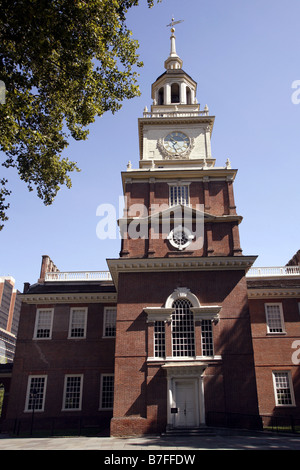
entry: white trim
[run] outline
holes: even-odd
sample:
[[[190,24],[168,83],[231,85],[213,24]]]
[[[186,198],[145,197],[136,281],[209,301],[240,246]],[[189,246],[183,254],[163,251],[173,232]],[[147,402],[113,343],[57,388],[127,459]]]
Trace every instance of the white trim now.
[[[31,387],[31,382],[33,378],[45,378],[43,392],[43,397],[42,408],[40,409],[34,409],[34,412],[44,412],[45,400],[47,384],[47,375],[35,375],[33,374],[28,376],[27,386],[25,404],[24,412],[27,413],[32,413],[33,411],[32,409],[28,409],[29,402],[29,398],[30,398],[29,394]]]
[[[35,323],[34,330],[33,339],[36,340],[40,341],[41,340],[51,340],[52,338],[53,322],[54,312],[54,308],[37,308],[36,311]],[[40,313],[45,312],[47,311],[51,313],[51,316],[49,328],[49,337],[37,337],[38,327],[40,315]]]
[[[293,384],[290,370],[273,370],[272,372],[273,386],[274,395],[275,399],[275,403],[276,407],[281,407],[279,408],[286,407],[293,407],[296,405],[295,400]],[[292,403],[290,404],[279,404],[278,401],[277,390],[276,385],[275,374],[278,373],[283,373],[287,374],[288,381],[289,385],[289,389]]]
[[[183,250],[188,247],[191,243],[195,236],[191,234],[190,230],[184,226],[180,225],[179,225],[173,228],[170,233],[167,237],[168,240],[171,245],[178,250]],[[179,232],[184,232],[185,237],[186,235],[187,240],[183,245],[179,244],[175,241],[174,236]]]
[[[173,303],[178,299],[186,299],[190,301],[193,307],[200,307],[200,303],[196,295],[192,294],[188,288],[184,287],[177,287],[173,292],[167,299],[165,303],[165,308],[167,308],[172,309]]]
[[[256,288],[251,288],[251,282],[248,281],[253,278],[247,278],[247,294],[249,299],[264,298],[272,299],[273,298],[296,298],[300,297],[300,287],[292,286],[284,288],[271,287],[262,289]]]
[[[166,370],[167,374],[167,426],[173,429],[175,422],[174,414],[171,412],[171,408],[175,407],[175,381],[182,379],[194,379],[197,384],[197,389],[198,393],[196,394],[197,408],[197,420],[198,424],[205,424],[205,414],[204,391],[203,377],[207,364],[202,362],[188,361],[178,363],[174,362],[162,365],[162,368]]]
[[[72,307],[71,309],[70,307],[69,324],[68,335],[68,339],[76,339],[74,340],[86,339],[87,321],[88,307]],[[75,310],[79,310],[84,311],[85,315],[84,322],[84,327],[83,325],[84,332],[83,336],[73,336],[71,335],[73,314]]]
[[[271,335],[286,334],[285,327],[282,303],[278,302],[269,302],[264,304],[266,321],[267,329],[267,333]],[[279,311],[280,323],[282,331],[278,332],[276,332],[270,331],[270,328],[268,316],[268,307],[276,307],[274,306],[279,307]]]
[[[117,293],[96,293],[98,294],[90,293],[70,293],[60,294],[56,293],[50,294],[42,294],[21,294],[20,299],[21,297],[22,302],[28,304],[46,304],[61,303],[59,304],[76,302],[77,303],[117,303]]]
[[[103,323],[103,331],[102,338],[114,338],[116,337],[116,333],[115,335],[106,335],[106,330],[107,314],[108,310],[114,309],[116,313],[116,315],[117,317],[117,306],[106,306],[105,308],[104,306]],[[115,318],[115,330],[116,328],[116,317]]]
[[[209,257],[192,257],[187,258],[183,257],[169,258],[138,258],[134,259],[130,258],[126,258],[108,259],[107,262],[117,289],[118,283],[118,279],[119,273],[134,272],[183,272],[187,271],[191,272],[208,271],[227,271],[234,270],[247,271],[255,261],[258,256],[244,256]]]

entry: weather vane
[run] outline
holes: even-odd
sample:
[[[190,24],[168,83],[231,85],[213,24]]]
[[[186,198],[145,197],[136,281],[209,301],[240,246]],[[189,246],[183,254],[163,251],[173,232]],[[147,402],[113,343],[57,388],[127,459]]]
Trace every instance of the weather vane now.
[[[174,25],[180,23],[184,21],[185,20],[181,20],[175,21],[173,17],[171,23],[167,25],[167,27],[171,27],[171,32],[174,32],[175,30]]]

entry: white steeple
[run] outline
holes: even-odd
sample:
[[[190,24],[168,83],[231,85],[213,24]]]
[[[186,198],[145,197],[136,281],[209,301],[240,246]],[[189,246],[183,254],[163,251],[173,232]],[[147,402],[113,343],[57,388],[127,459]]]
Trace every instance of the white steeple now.
[[[167,27],[171,26],[171,38],[170,36],[171,44],[170,54],[169,56],[165,62],[164,65],[166,69],[181,69],[182,67],[183,62],[177,54],[176,51],[176,41],[175,30],[174,25],[182,22],[184,20],[174,21],[173,17],[171,22]]]
[[[173,17],[171,23],[167,26],[171,28],[170,45],[170,53],[164,63],[165,71],[156,79],[151,88],[152,105],[150,110],[144,109],[143,117],[139,119],[140,167],[154,172],[162,169],[213,168],[215,160],[212,158],[210,141],[214,120],[214,116],[209,116],[207,105],[202,111],[196,97],[197,84],[190,75],[182,69],[183,62],[177,53],[175,31],[174,25],[183,21],[174,21]]]

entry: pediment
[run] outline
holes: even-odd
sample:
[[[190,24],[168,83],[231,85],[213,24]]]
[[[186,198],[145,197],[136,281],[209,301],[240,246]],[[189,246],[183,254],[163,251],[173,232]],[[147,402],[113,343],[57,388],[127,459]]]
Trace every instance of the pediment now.
[[[175,222],[190,221],[194,221],[207,223],[212,222],[218,222],[237,221],[239,224],[242,220],[242,217],[237,215],[214,215],[210,213],[197,208],[192,207],[180,204],[171,207],[166,204],[162,204],[154,208],[154,211],[145,216],[138,216],[130,215],[127,217],[120,218],[118,221],[119,225],[130,222],[137,219],[139,223],[148,223],[157,219],[159,220],[170,220]],[[199,205],[200,207],[204,205]]]

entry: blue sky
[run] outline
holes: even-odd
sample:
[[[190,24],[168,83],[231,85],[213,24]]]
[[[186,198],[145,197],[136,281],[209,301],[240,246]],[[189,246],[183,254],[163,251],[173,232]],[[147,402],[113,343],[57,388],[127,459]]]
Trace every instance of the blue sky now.
[[[128,24],[140,46],[139,52],[145,66],[140,70],[141,97],[126,102],[116,115],[107,114],[100,118],[91,126],[89,139],[84,142],[72,141],[64,154],[77,162],[82,171],[72,175],[72,190],[62,188],[51,207],[44,206],[34,192],[30,193],[12,169],[4,173],[13,191],[10,201],[9,220],[1,232],[0,275],[10,275],[15,278],[17,287],[22,291],[24,282],[34,283],[38,279],[42,254],[48,254],[61,271],[107,270],[106,258],[119,257],[120,240],[99,240],[96,235],[96,226],[100,219],[96,215],[97,206],[106,203],[118,206],[122,190],[120,172],[125,170],[129,159],[137,169],[139,159],[137,119],[142,116],[143,108],[151,106],[151,84],[164,70],[163,64],[169,53],[170,45],[170,30],[166,26],[173,16],[185,21],[176,27],[176,50],[183,61],[183,68],[198,84],[197,97],[202,109],[207,103],[211,115],[216,116],[212,139],[212,152],[218,166],[224,165],[227,157],[238,171],[234,188],[238,214],[244,218],[240,228],[241,245],[244,255],[258,255],[257,266],[283,266],[300,247],[299,192],[300,104],[292,103],[292,83],[300,78],[300,39],[299,28],[300,0],[206,0],[164,0],[149,11],[145,0],[141,0],[141,5],[129,11]]]

